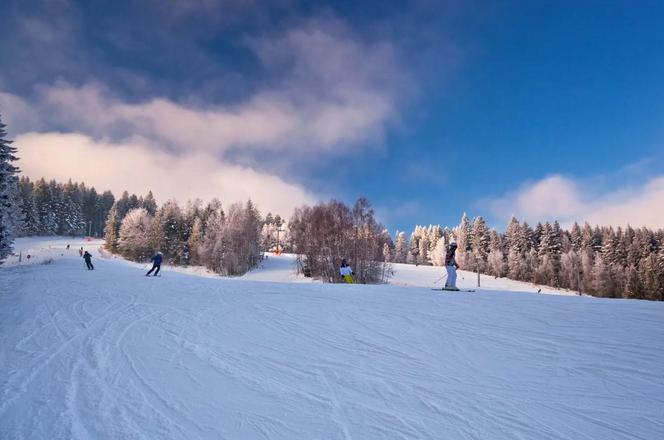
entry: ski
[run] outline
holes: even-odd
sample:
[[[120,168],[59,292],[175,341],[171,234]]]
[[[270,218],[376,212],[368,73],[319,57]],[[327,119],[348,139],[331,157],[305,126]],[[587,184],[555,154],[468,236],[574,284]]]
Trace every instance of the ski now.
[[[441,288],[432,288],[431,290],[435,291],[448,292],[462,292],[471,293],[476,291],[473,289],[462,289],[456,290]]]

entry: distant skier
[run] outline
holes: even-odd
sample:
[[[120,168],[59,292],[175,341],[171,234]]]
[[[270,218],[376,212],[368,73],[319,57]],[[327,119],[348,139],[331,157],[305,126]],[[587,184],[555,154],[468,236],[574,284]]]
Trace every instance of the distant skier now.
[[[340,274],[342,278],[345,282],[349,284],[353,284],[354,282],[353,277],[354,273],[351,268],[347,263],[345,259],[343,259],[340,268]]]
[[[447,278],[444,289],[456,291],[460,290],[456,287],[456,278],[457,276],[456,271],[459,267],[455,259],[455,253],[457,249],[457,245],[456,242],[452,242],[449,246],[446,254],[445,261],[445,265],[447,273]]]
[[[91,262],[92,255],[87,251],[84,252],[83,257],[84,259],[88,270],[94,270],[94,267],[92,263]]]
[[[146,275],[146,276],[150,276],[150,274],[154,271],[155,271],[154,276],[157,276],[160,271],[160,267],[163,259],[163,255],[159,250],[151,259],[152,263],[153,261],[153,266]]]
[[[82,258],[83,254],[83,248],[82,246],[79,250],[79,254]]]

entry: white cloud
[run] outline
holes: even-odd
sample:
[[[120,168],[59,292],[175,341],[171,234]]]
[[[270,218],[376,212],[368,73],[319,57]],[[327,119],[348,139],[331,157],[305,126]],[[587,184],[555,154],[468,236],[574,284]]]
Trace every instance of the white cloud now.
[[[505,222],[512,214],[520,219],[532,222],[557,219],[566,226],[576,221],[581,223],[586,221],[591,224],[621,226],[629,224],[635,227],[647,226],[653,228],[664,228],[664,176],[654,177],[642,184],[598,193],[589,189],[580,182],[560,175],[553,175],[533,183],[527,183],[517,190],[497,199],[487,201],[494,216]]]
[[[300,167],[311,159],[338,155],[356,148],[371,148],[380,145],[386,125],[394,118],[405,78],[392,45],[386,42],[367,40],[340,21],[332,19],[314,20],[305,21],[287,31],[247,41],[247,45],[257,56],[268,77],[244,100],[231,104],[209,103],[205,97],[191,95],[188,100],[177,101],[161,97],[151,97],[130,102],[119,98],[112,90],[99,83],[73,84],[61,81],[35,87],[35,92],[29,101],[8,93],[0,93],[0,106],[7,107],[12,134],[26,133],[16,138],[23,171],[29,176],[80,180],[117,193],[126,189],[141,194],[151,188],[162,200],[173,196],[182,200],[197,197],[209,199],[215,195],[226,201],[252,198],[263,211],[278,211],[285,215],[294,207],[316,199],[310,192],[279,177],[229,163],[234,158],[242,157],[245,164],[262,164],[261,168],[279,172],[277,165],[263,164],[266,152],[282,162]]]
[[[294,208],[306,203],[311,204],[316,200],[315,196],[299,186],[286,182],[278,177],[260,173],[249,168],[225,164],[204,152],[192,152],[185,155],[177,155],[161,151],[146,140],[118,143],[94,140],[90,137],[80,134],[44,133],[27,133],[16,138],[16,143],[20,148],[20,166],[24,174],[35,179],[42,177],[63,181],[72,178],[102,190],[110,189],[117,195],[127,189],[130,193],[145,194],[150,188],[160,201],[173,197],[183,202],[189,199],[200,198],[206,200],[216,197],[226,204],[251,198],[264,213],[270,211],[289,216]]]
[[[245,101],[231,105],[187,105],[163,98],[154,98],[135,103],[126,103],[115,98],[103,87],[97,84],[75,86],[62,82],[40,88],[35,104],[43,118],[53,126],[66,127],[68,131],[79,131],[95,136],[123,140],[127,133],[152,139],[162,145],[181,151],[198,150],[223,154],[232,148],[259,152],[267,150],[279,151],[297,156],[307,152],[330,153],[356,146],[363,141],[365,146],[380,142],[385,126],[395,115],[400,81],[405,79],[395,58],[395,52],[390,44],[364,42],[341,23],[334,21],[313,21],[274,38],[266,38],[249,43],[273,78]]]

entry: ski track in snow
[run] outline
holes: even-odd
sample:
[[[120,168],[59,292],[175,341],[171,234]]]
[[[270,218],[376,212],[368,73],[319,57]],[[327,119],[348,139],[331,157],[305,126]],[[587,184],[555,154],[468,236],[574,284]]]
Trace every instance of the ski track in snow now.
[[[8,265],[0,270],[0,439],[370,439],[657,439],[664,438],[664,303],[519,293],[518,283],[493,279],[487,289],[470,294],[437,293],[423,287],[336,285],[306,282],[289,271],[293,261],[271,256],[262,268],[241,279],[222,279],[179,273],[166,269],[163,278],[144,278],[142,266],[94,254],[96,271],[86,271],[76,249],[82,245],[94,251],[100,243],[72,243],[72,250],[64,251],[67,240],[30,239],[17,243],[34,254],[34,262],[54,257],[53,264]],[[404,283],[422,269],[423,278],[435,280],[432,268],[406,268],[399,279]]]

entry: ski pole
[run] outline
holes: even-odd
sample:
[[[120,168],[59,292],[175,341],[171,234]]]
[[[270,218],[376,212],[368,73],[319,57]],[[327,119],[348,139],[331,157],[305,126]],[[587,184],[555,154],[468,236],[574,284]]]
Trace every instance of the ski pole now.
[[[434,284],[438,283],[438,282],[447,277],[447,274],[444,275],[435,281],[434,280]]]

